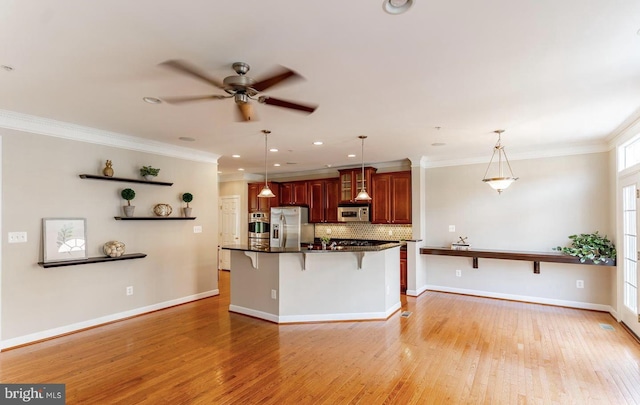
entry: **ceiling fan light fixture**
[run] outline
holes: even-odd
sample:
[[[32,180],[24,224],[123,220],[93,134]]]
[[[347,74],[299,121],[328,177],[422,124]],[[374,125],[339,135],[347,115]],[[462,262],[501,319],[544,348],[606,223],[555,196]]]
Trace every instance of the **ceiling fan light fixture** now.
[[[362,149],[362,154],[361,152],[362,160],[362,166],[361,181],[362,186],[360,191],[355,198],[356,201],[371,201],[371,196],[367,193],[365,184],[365,180],[364,157],[364,140],[368,137],[360,134],[359,139],[361,139]]]
[[[383,0],[383,10],[388,13],[394,15],[401,14],[407,11],[411,8],[413,4],[413,0]]]
[[[507,188],[515,181],[519,178],[514,176],[504,148],[501,144],[501,135],[505,130],[497,130],[493,132],[498,133],[498,140],[494,148],[492,156],[482,181],[486,183],[500,194],[504,190]],[[492,162],[497,152],[498,156],[498,169],[497,176],[488,177],[488,174],[491,168]],[[504,169],[505,163],[510,175],[505,175],[505,171]]]

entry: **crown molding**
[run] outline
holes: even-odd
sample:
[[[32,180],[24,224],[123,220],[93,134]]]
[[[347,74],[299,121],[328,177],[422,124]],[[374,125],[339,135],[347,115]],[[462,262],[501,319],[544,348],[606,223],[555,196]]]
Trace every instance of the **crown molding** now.
[[[3,128],[49,136],[82,142],[90,143],[165,156],[200,162],[212,163],[217,165],[220,155],[210,153],[127,135],[45,118],[0,109],[0,128]]]
[[[570,144],[558,146],[552,149],[526,151],[513,153],[513,151],[509,152],[508,157],[510,161],[546,158],[586,154],[607,152],[611,149],[610,144],[606,143],[588,144]],[[437,160],[430,160],[427,158],[426,162],[421,160],[421,167],[432,168],[467,165],[474,164],[488,164],[490,155],[478,156]]]

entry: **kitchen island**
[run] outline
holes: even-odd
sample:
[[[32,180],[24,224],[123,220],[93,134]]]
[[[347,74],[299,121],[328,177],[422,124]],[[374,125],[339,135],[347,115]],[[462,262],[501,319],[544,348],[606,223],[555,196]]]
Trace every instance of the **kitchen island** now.
[[[345,247],[323,250],[316,247],[310,249],[305,245],[299,248],[254,248],[244,245],[229,245],[221,248],[231,251],[231,296],[229,310],[235,312],[278,323],[386,319],[400,309],[400,243],[386,243],[381,245]]]

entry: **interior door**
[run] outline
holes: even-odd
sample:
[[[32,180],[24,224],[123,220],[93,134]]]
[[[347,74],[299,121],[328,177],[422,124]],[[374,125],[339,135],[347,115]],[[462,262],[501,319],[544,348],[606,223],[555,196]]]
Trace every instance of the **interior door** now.
[[[621,179],[620,185],[621,217],[622,243],[618,242],[618,263],[622,262],[622,278],[617,281],[621,286],[618,290],[622,297],[622,305],[619,305],[621,321],[625,323],[636,335],[640,336],[640,325],[638,321],[638,260],[640,256],[640,249],[638,245],[638,205],[640,174],[636,174]]]
[[[227,245],[240,243],[240,196],[235,195],[233,196],[226,196],[220,197],[220,218],[221,224],[220,235],[221,245]],[[221,249],[219,253],[219,269],[230,270],[231,265],[230,260],[230,251]]]

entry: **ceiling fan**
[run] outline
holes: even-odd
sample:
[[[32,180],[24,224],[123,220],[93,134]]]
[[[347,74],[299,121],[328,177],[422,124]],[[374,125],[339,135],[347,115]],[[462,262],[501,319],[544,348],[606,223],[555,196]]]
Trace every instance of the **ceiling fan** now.
[[[221,81],[211,77],[196,67],[182,60],[169,60],[160,64],[160,66],[172,69],[203,81],[225,91],[229,95],[213,95],[161,98],[168,103],[175,104],[197,101],[233,98],[238,108],[241,120],[248,121],[256,120],[255,118],[250,100],[254,100],[260,103],[301,111],[307,113],[313,113],[318,106],[306,105],[259,94],[265,90],[288,79],[302,77],[292,70],[282,67],[276,72],[268,77],[257,80],[246,75],[250,68],[249,64],[242,62],[233,63],[232,67],[237,74],[225,78]]]

